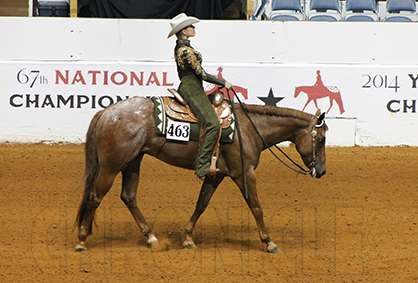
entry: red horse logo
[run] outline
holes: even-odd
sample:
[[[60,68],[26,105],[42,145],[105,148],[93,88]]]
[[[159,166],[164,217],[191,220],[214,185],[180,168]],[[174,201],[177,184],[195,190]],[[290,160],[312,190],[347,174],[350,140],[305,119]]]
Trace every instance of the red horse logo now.
[[[244,88],[239,86],[233,85],[233,88],[237,94],[240,93],[246,99],[248,99],[248,94],[247,89]],[[208,95],[212,93],[217,86],[211,84],[205,87],[205,93]],[[225,81],[228,81],[224,79],[222,75],[223,68],[221,67],[220,66],[217,70],[218,72],[216,76],[215,74],[216,77]],[[219,91],[224,94],[224,98],[228,98],[227,90],[224,88],[223,88]],[[234,94],[231,90],[230,94],[232,101],[234,98]]]
[[[346,111],[344,109],[340,91],[336,86],[326,86],[323,84],[319,70],[317,70],[317,80],[314,86],[300,86],[295,88],[295,99],[302,92],[307,94],[308,99],[305,105],[302,110],[303,112],[308,105],[312,100],[318,110],[319,108],[317,104],[317,99],[329,97],[330,101],[330,106],[326,113],[328,114],[333,105],[334,100],[336,102],[339,108],[340,114],[342,114]]]

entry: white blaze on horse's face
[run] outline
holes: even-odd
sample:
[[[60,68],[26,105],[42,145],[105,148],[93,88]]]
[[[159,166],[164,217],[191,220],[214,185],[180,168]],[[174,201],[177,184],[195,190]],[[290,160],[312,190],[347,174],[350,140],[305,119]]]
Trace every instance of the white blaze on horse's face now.
[[[317,113],[310,127],[303,131],[298,137],[296,141],[296,149],[300,154],[305,165],[311,170],[310,173],[312,177],[320,178],[326,173],[325,150],[325,136],[327,129],[327,127],[324,121],[324,113],[318,117],[319,113]]]

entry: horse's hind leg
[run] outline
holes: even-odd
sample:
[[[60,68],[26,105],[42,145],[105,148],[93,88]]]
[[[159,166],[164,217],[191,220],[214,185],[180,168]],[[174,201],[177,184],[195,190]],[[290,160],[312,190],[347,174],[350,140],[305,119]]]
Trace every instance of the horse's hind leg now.
[[[79,230],[78,234],[79,242],[75,248],[77,252],[82,252],[86,250],[86,238],[91,234],[92,230],[92,223],[94,219],[95,212],[101,202],[103,198],[110,189],[116,176],[116,172],[109,172],[105,170],[101,169],[99,173],[96,181],[93,188],[89,193],[84,195],[82,203],[80,209],[82,217],[80,220]]]
[[[137,189],[139,181],[139,174],[140,162],[142,161],[143,155],[140,155],[133,161],[128,164],[122,171],[122,189],[121,198],[131,213],[144,236],[148,236],[148,245],[153,248],[158,248],[159,244],[157,239],[152,232],[152,231],[139,209],[137,205]]]
[[[216,178],[206,178],[202,186],[195,210],[192,216],[187,224],[185,228],[186,238],[182,247],[191,249],[196,248],[192,237],[192,233],[196,223],[200,216],[205,210],[213,194],[218,186],[225,177],[219,174]]]

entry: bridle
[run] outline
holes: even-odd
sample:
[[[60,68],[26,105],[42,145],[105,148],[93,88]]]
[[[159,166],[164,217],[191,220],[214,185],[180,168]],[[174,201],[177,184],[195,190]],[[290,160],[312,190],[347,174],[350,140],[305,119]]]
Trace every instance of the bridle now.
[[[315,169],[316,161],[316,145],[317,129],[321,128],[324,124],[324,120],[322,120],[322,121],[319,125],[315,125],[315,130],[314,128],[311,132],[312,142],[312,161],[307,167],[311,168],[308,170],[305,169],[293,160],[280,148],[276,145],[273,146],[280,151],[284,156],[296,166],[300,169],[299,170],[292,167],[287,164],[282,160],[268,147],[263,139],[259,133],[258,134],[262,140],[264,144],[276,158],[277,159],[288,168],[294,171],[299,174],[316,176],[316,167]]]
[[[316,176],[316,167],[315,169],[316,161],[316,145],[317,129],[321,128],[324,124],[323,118],[320,124],[314,126],[315,128],[311,131],[312,143],[313,152],[312,161],[308,166],[311,169],[307,170],[298,164],[291,158],[281,149],[276,145],[274,145],[287,159],[295,165],[298,169],[292,167],[286,163],[279,157],[275,154],[271,148],[265,141],[258,130],[247,112],[243,106],[241,101],[237,95],[233,87],[232,90],[240,105],[242,110],[249,120],[257,134],[260,138],[265,146],[273,155],[279,161],[288,168],[294,171],[299,174]],[[229,91],[227,91],[228,95],[229,97]],[[232,101],[230,97],[228,98]],[[239,126],[236,128],[239,129]],[[236,117],[235,112],[234,115]],[[243,163],[244,166],[244,160]],[[241,141],[241,136],[240,139]],[[243,154],[242,157],[243,159]]]
[[[307,172],[306,176],[308,174],[312,174],[312,176],[315,176],[316,174],[316,167],[315,169],[316,161],[316,142],[317,132],[314,128],[311,132],[313,153],[312,161],[309,165],[310,170],[305,172]],[[321,128],[324,124],[324,120],[323,119],[319,125],[318,125],[313,126],[317,129]]]

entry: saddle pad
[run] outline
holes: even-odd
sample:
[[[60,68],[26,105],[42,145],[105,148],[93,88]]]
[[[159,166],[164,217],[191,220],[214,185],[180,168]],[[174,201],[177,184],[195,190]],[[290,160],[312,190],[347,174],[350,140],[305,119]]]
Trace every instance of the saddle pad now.
[[[174,120],[166,115],[165,106],[164,102],[162,97],[151,97],[151,99],[154,103],[154,107],[155,119],[156,122],[155,127],[155,133],[166,136],[167,126],[168,120]],[[220,143],[231,143],[234,141],[235,131],[235,118],[233,114],[231,114],[232,119],[230,127],[222,129],[222,133]],[[190,123],[191,132],[190,135],[190,140],[197,141],[199,140],[200,130],[198,123]]]

